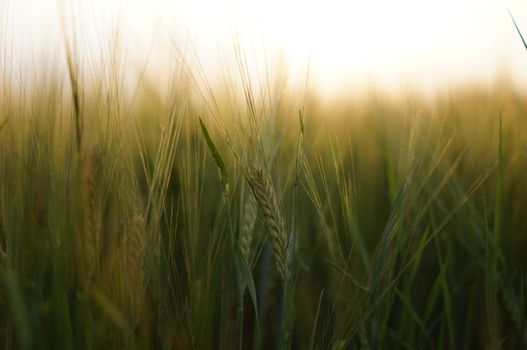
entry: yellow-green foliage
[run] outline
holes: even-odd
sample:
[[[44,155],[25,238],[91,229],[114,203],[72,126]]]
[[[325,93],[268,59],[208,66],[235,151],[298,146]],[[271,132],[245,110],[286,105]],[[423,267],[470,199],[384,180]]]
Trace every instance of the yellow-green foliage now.
[[[71,64],[69,78],[58,73],[27,88],[17,89],[15,82],[4,83],[0,105],[0,344],[6,348],[249,348],[253,346],[333,349],[356,348],[481,348],[498,346],[518,348],[527,341],[526,305],[527,197],[527,103],[524,92],[503,84],[490,89],[467,87],[426,98],[410,94],[388,97],[380,92],[332,99],[317,98],[316,86],[306,98],[260,96],[247,85],[236,92],[213,88],[206,93],[188,80],[189,72],[174,77],[169,92],[151,89],[155,82],[145,78],[132,100],[114,78],[94,77],[93,88],[75,77],[72,96],[72,76],[79,77]],[[297,118],[301,109],[302,128]]]

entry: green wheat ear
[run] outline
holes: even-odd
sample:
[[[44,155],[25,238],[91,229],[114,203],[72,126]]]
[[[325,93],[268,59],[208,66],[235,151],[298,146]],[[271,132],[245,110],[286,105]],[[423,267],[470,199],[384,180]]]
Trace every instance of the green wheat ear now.
[[[240,228],[240,234],[238,240],[240,248],[244,257],[249,264],[252,257],[251,251],[251,247],[253,239],[254,224],[255,224],[257,213],[257,209],[255,201],[253,197],[250,194],[246,196],[244,205],[242,218]]]
[[[254,196],[255,200],[267,226],[271,243],[275,257],[275,264],[281,278],[283,284],[286,282],[288,275],[287,258],[288,238],[283,217],[279,207],[275,191],[269,175],[261,168],[253,165],[249,169],[247,176],[248,182]]]

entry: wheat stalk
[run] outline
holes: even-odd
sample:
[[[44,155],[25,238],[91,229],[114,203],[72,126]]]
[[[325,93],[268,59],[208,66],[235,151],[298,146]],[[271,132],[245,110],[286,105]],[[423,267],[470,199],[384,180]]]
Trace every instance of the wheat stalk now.
[[[90,152],[86,163],[85,176],[86,216],[86,229],[84,243],[84,247],[86,256],[88,271],[88,277],[92,277],[97,268],[97,264],[101,246],[100,237],[100,175],[102,167],[102,153],[99,145],[95,145]]]
[[[271,243],[275,257],[275,264],[283,283],[287,280],[288,270],[286,262],[287,258],[288,236],[286,232],[285,226],[282,214],[278,205],[276,194],[270,178],[264,170],[256,166],[250,166],[247,176],[248,183],[254,196],[255,200],[267,226]]]

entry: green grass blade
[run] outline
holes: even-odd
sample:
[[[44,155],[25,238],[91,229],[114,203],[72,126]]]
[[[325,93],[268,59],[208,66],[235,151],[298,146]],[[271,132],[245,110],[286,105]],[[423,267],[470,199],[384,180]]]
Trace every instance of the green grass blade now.
[[[220,177],[220,181],[223,187],[224,194],[230,194],[230,180],[226,166],[224,161],[217,149],[208,131],[200,116],[199,121],[201,129],[206,141],[208,147],[219,170]]]
[[[310,350],[314,350],[316,336],[317,326],[318,328],[318,323],[322,301],[322,300],[324,293],[324,289],[320,294],[317,308],[314,319],[313,326],[310,338],[309,347]]]
[[[32,335],[31,326],[28,313],[25,302],[16,277],[14,275],[10,270],[6,270],[4,276],[7,298],[10,308],[11,314],[13,318],[15,329],[16,329],[21,349],[30,349],[32,342]]]
[[[518,33],[521,39],[525,49],[527,50],[527,44],[516,22],[512,14],[512,13],[508,7],[507,9],[509,14]]]
[[[255,313],[255,318],[256,324],[255,328],[257,331],[256,338],[259,338],[259,334],[260,327],[259,322],[258,305],[255,285],[251,269],[250,268],[238,245],[237,244],[235,249],[236,259],[236,263],[240,270],[242,276],[247,287]]]

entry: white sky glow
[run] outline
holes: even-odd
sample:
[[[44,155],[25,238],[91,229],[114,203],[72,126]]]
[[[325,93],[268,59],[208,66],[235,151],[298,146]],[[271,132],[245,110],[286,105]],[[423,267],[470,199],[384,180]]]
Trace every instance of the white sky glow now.
[[[61,26],[59,8],[64,10],[67,23],[73,23],[84,40],[80,50],[93,52],[98,46],[104,48],[119,22],[121,39],[127,49],[127,55],[140,62],[150,53],[155,62],[157,52],[170,46],[170,37],[195,51],[205,70],[213,75],[221,69],[220,52],[231,52],[235,38],[246,54],[261,63],[280,56],[292,79],[304,79],[309,61],[312,80],[324,89],[333,91],[349,85],[358,85],[369,82],[390,86],[409,84],[419,87],[436,87],[468,81],[488,82],[505,71],[519,84],[527,85],[527,52],[523,47],[507,12],[507,4],[515,16],[520,28],[527,34],[527,3],[517,0],[507,2],[500,0],[444,0],[438,1],[416,0],[375,0],[371,1],[337,0],[313,1],[303,0],[87,0],[1,0],[0,5],[0,37],[6,47],[14,48],[15,58],[22,62],[35,60],[35,53],[55,52],[62,47]]]

